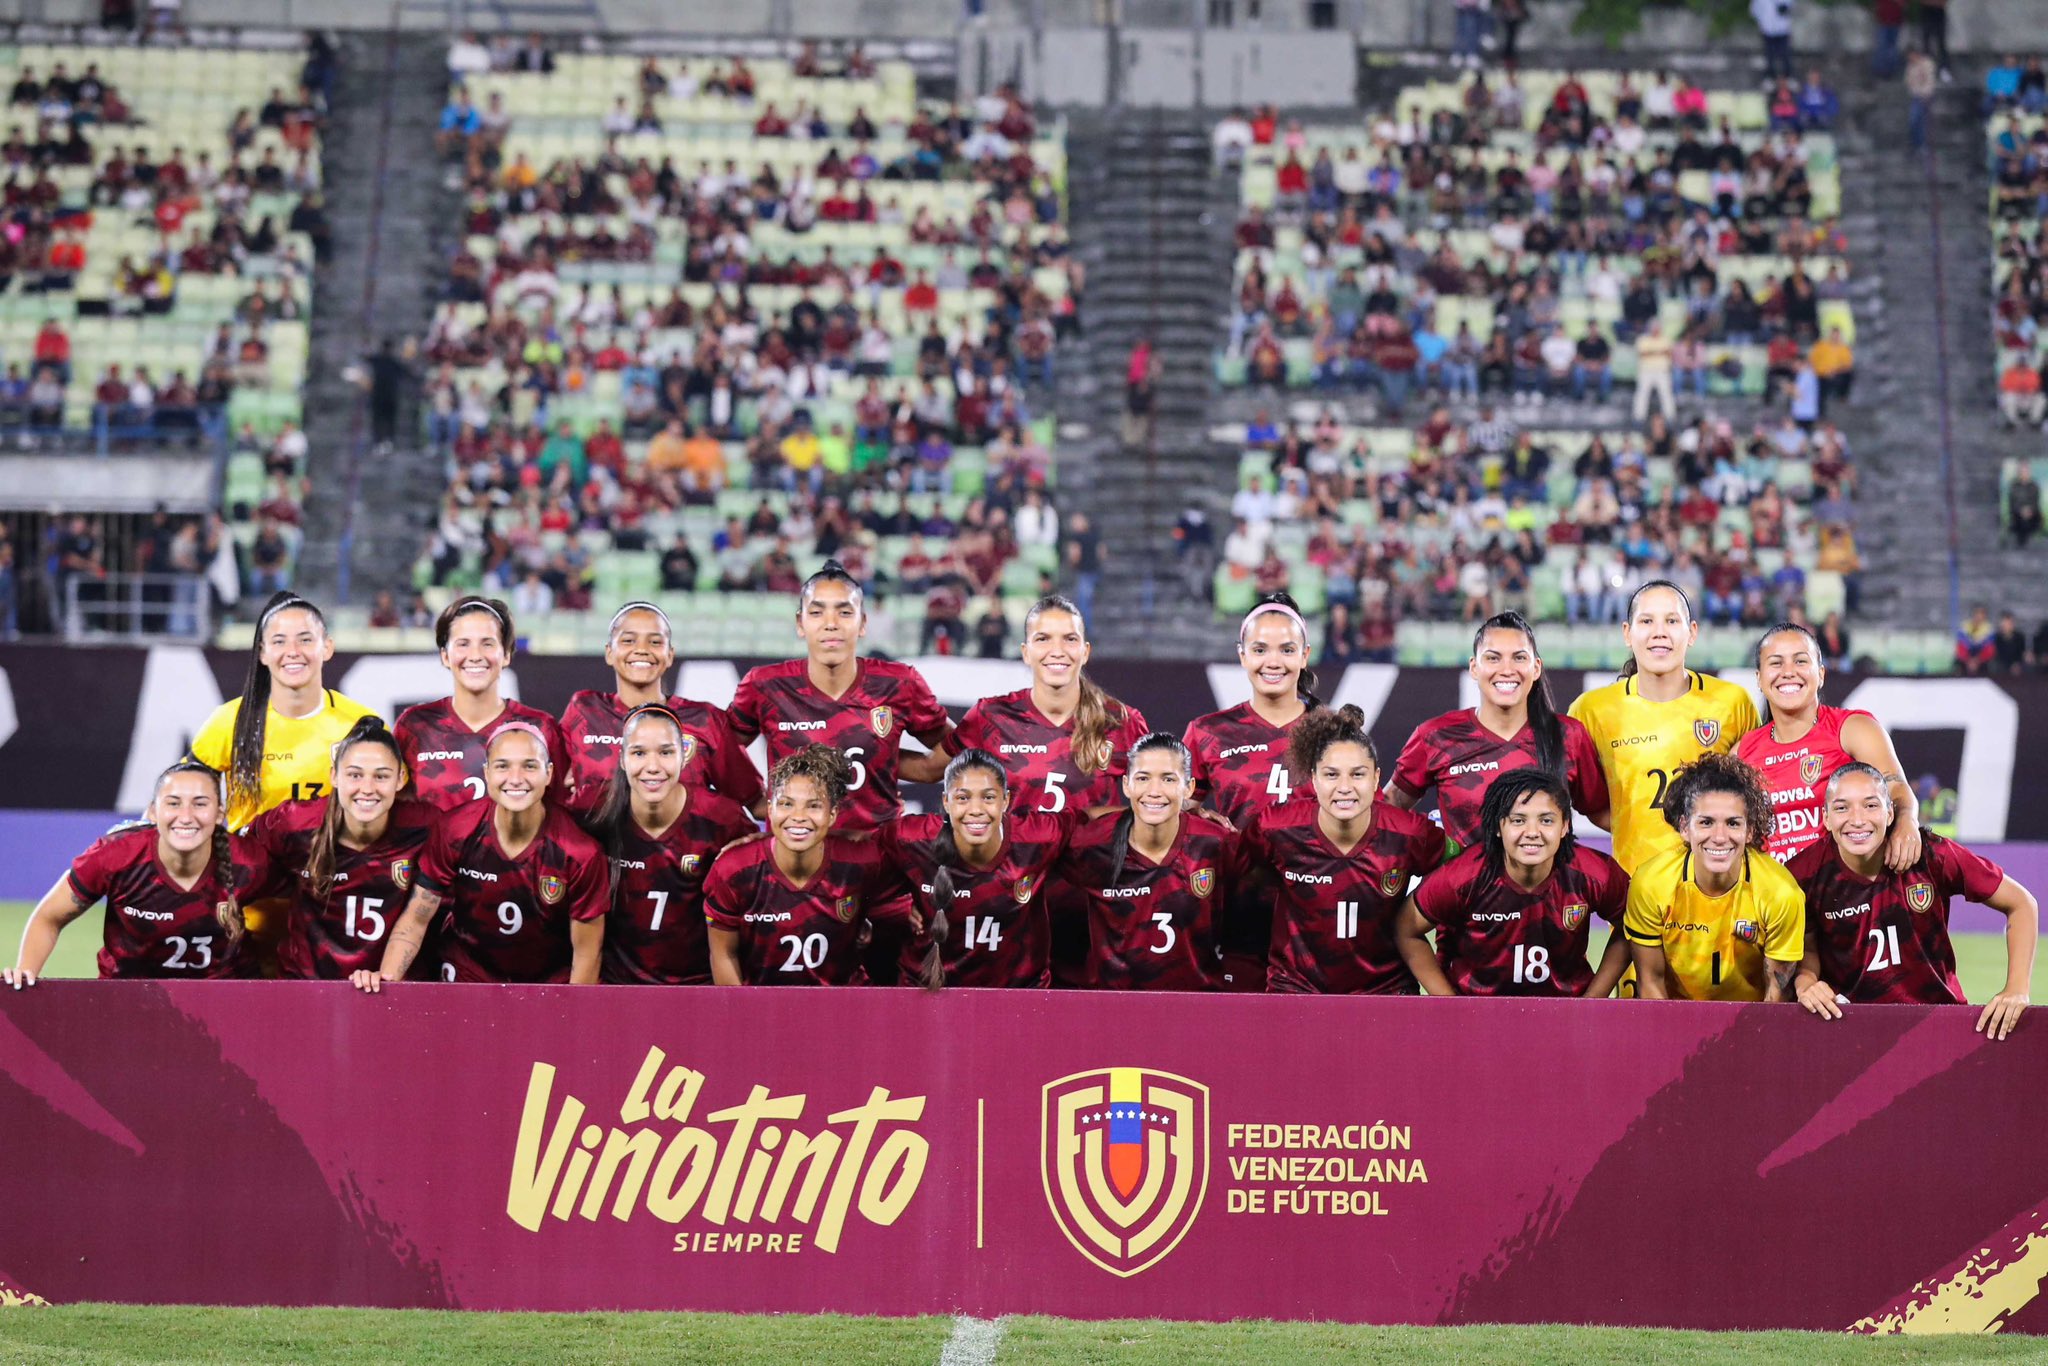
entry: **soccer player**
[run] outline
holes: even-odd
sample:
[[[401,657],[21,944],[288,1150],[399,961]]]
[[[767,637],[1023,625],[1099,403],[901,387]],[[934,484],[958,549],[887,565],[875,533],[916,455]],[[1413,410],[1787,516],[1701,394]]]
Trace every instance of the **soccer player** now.
[[[698,768],[696,786],[690,782],[695,733],[668,705],[657,701],[638,705],[627,714],[616,739],[612,772],[604,781],[604,797],[589,821],[590,829],[605,850],[613,871],[611,906],[604,933],[601,980],[621,984],[706,984],[712,980],[704,913],[704,886],[717,854],[728,845],[759,833],[753,818],[737,801],[700,783],[707,770]]]
[[[1604,997],[1613,992],[1630,952],[1623,934],[1611,935],[1597,971],[1588,960],[1592,916],[1598,916],[1618,931],[1626,909],[1628,878],[1610,857],[1575,841],[1569,790],[1554,771],[1524,767],[1502,774],[1487,788],[1478,820],[1480,841],[1423,880],[1403,909],[1397,929],[1402,955],[1428,995]],[[1432,928],[1437,934],[1435,950],[1425,937]]]
[[[409,707],[400,714],[393,729],[403,747],[402,756],[411,770],[414,794],[444,811],[484,800],[487,794],[486,767],[487,738],[508,722],[519,721],[539,731],[547,744],[549,765],[558,785],[567,784],[567,749],[554,716],[501,695],[501,677],[512,657],[516,632],[504,602],[470,594],[456,599],[440,613],[434,630],[441,661],[450,674],[453,686],[449,697]]]
[[[899,872],[885,861],[880,843],[836,831],[834,822],[851,791],[854,764],[841,749],[814,742],[780,759],[769,772],[769,833],[729,848],[714,862],[704,893],[712,977],[718,985],[866,985],[861,941],[874,916],[899,914],[914,922]]]
[[[1295,726],[1288,754],[1295,773],[1309,781],[1314,802],[1291,802],[1256,814],[1244,830],[1246,864],[1270,869],[1278,876],[1267,979],[1269,992],[1412,994],[1418,987],[1396,941],[1396,924],[1413,876],[1429,874],[1443,861],[1446,845],[1442,829],[1420,816],[1377,798],[1380,775],[1378,756],[1358,707],[1314,710]]]
[[[1198,718],[1185,727],[1184,742],[1192,755],[1196,802],[1214,809],[1241,829],[1256,813],[1288,802],[1296,784],[1286,756],[1293,728],[1310,709],[1318,706],[1316,673],[1309,665],[1309,639],[1306,625],[1290,595],[1278,593],[1266,596],[1248,612],[1239,627],[1237,653],[1252,688],[1249,701]],[[1272,924],[1272,900],[1258,895],[1250,880],[1234,884],[1226,921],[1224,972],[1227,991],[1263,992]]]
[[[341,981],[380,964],[390,927],[404,909],[419,860],[439,814],[434,807],[401,794],[406,774],[397,740],[375,716],[362,717],[335,748],[326,797],[287,802],[259,817],[247,835],[266,869],[263,893],[289,897],[278,954],[282,977]]]
[[[546,802],[553,771],[546,734],[528,720],[502,721],[486,742],[486,802],[465,803],[442,816],[422,855],[405,913],[391,931],[379,970],[354,972],[352,982],[369,993],[406,976],[436,920],[445,913],[437,944],[442,981],[455,982],[588,984],[598,982],[605,920],[611,904],[609,870],[602,851],[567,812]]]
[[[1091,941],[1089,985],[1102,989],[1207,991],[1223,988],[1220,921],[1232,869],[1238,859],[1238,835],[1229,825],[1188,808],[1193,785],[1191,756],[1181,741],[1169,732],[1154,732],[1140,738],[1127,755],[1123,787],[1127,808],[1113,817],[1104,814],[1072,832],[1059,874],[1079,891],[1086,907]]]
[[[188,758],[172,765],[160,775],[142,822],[116,827],[80,855],[30,914],[14,965],[3,974],[7,987],[35,986],[63,928],[101,899],[108,901],[98,962],[100,978],[204,979],[243,976],[243,926],[236,888],[252,871],[236,859],[235,843],[223,818],[223,783],[215,771]]]
[[[1874,765],[1855,761],[1835,771],[1825,787],[1826,838],[1811,845],[1792,861],[1789,871],[1806,892],[1808,949],[1797,975],[1797,998],[1808,1011],[1827,1019],[1840,1018],[1842,1002],[1964,1004],[1948,927],[1951,897],[1960,895],[2006,916],[2007,980],[1977,1018],[1975,1029],[1993,1039],[2007,1038],[2028,1005],[2038,926],[2037,898],[1993,863],[1949,839],[1929,832],[1916,863],[1901,871],[1887,867],[1887,831],[1896,817],[1887,779]]]
[[[923,927],[903,954],[902,977],[929,986],[1012,987],[1049,985],[1051,978],[1046,883],[1082,813],[1071,805],[1057,815],[1031,811],[1015,812],[1006,762],[985,749],[965,748],[950,759],[943,780],[942,813],[903,816],[880,827],[875,836],[886,863],[908,877]],[[1086,944],[1087,918],[1083,901],[1080,938]]]
[[[1686,654],[1698,635],[1698,625],[1685,592],[1667,580],[1653,580],[1638,588],[1630,600],[1624,635],[1631,656],[1617,682],[1584,693],[1571,706],[1568,714],[1586,727],[1602,765],[1609,795],[1614,857],[1632,876],[1656,854],[1681,850],[1684,843],[1662,813],[1668,786],[1678,769],[1708,753],[1727,753],[1757,722],[1755,706],[1745,689],[1686,667]]]
[[[664,682],[675,661],[673,628],[666,614],[653,603],[630,601],[613,616],[604,658],[615,674],[613,691],[585,690],[572,695],[560,723],[569,756],[567,804],[580,815],[592,812],[607,798],[618,764],[623,721],[634,708],[655,704],[665,706],[682,732],[680,781],[694,789],[710,788],[759,815],[763,797],[761,778],[744,745],[733,735],[724,710],[711,704],[664,694]]]
[[[1885,728],[1868,712],[1822,705],[1819,698],[1825,673],[1819,641],[1808,627],[1790,622],[1774,625],[1759,641],[1756,657],[1758,679],[1766,707],[1765,723],[1741,737],[1734,753],[1761,773],[1776,813],[1766,849],[1773,857],[1788,864],[1796,854],[1824,838],[1823,785],[1827,777],[1851,762],[1864,762],[1884,774],[1895,817],[1886,840],[1886,866],[1897,872],[1911,867],[1919,857],[1921,843],[1917,800]]]
[[[1642,998],[1766,1002],[1790,1000],[1792,981],[1804,951],[1805,899],[1797,881],[1761,848],[1772,814],[1768,795],[1757,772],[1731,755],[1710,752],[1680,769],[1670,782],[1663,813],[1682,840],[1679,848],[1653,856],[1632,874],[1624,923]]]
[[[1532,628],[1519,612],[1507,611],[1487,619],[1475,634],[1468,672],[1480,689],[1476,707],[1448,712],[1421,725],[1404,746],[1383,797],[1395,806],[1412,810],[1428,789],[1436,789],[1440,822],[1447,836],[1459,846],[1472,846],[1495,836],[1479,819],[1490,785],[1505,773],[1533,766],[1563,778],[1576,808],[1604,827],[1608,814],[1607,784],[1589,733],[1579,721],[1556,713]]]

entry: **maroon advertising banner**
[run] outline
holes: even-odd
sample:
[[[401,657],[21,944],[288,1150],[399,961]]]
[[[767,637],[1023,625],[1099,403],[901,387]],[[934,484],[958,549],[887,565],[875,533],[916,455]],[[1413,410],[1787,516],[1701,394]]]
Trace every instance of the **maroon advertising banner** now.
[[[1976,1036],[1966,1008],[1861,1007],[1824,1024],[1789,1006],[856,990],[402,987],[371,999],[340,985],[49,983],[0,1001],[0,1278],[12,1293],[62,1301],[330,1304],[548,1310],[625,1309],[1319,1319],[1371,1322],[1565,1321],[1709,1328],[2048,1332],[2048,1181],[2036,1158],[2048,1117],[2048,1029],[2032,1022],[1998,1045]]]

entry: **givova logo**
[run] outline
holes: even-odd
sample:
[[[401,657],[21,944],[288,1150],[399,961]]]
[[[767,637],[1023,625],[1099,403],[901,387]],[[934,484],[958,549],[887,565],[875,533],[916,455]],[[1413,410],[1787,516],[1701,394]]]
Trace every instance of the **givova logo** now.
[[[1044,1191],[1056,1223],[1075,1249],[1100,1268],[1122,1277],[1134,1276],[1160,1261],[1177,1245],[1199,1215],[1209,1180],[1209,1096],[1207,1086],[1177,1075],[1142,1068],[1110,1067],[1073,1074],[1044,1085],[1042,1092],[1041,1162]]]

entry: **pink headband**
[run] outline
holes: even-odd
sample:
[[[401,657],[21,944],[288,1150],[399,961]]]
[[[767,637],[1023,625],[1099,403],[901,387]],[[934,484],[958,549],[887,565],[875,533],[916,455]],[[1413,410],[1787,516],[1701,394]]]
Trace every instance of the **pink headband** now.
[[[1275,602],[1265,602],[1257,605],[1248,612],[1240,625],[1240,644],[1255,618],[1262,613],[1278,613],[1292,621],[1302,632],[1305,639],[1309,633],[1305,621],[1297,611],[1283,603]]]
[[[535,724],[521,720],[511,720],[501,724],[492,731],[487,741],[487,751],[500,738],[510,732],[518,731],[531,735],[539,745],[544,764],[552,768],[552,757],[546,736]]]

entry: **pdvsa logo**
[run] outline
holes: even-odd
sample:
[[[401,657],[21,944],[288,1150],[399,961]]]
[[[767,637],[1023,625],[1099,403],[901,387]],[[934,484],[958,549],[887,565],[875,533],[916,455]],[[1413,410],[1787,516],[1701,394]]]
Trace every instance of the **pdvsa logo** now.
[[[1041,1166],[1045,1193],[1056,1223],[1075,1249],[1096,1265],[1120,1277],[1134,1276],[1162,1260],[1186,1234],[1199,1214],[1208,1184],[1209,1096],[1207,1087],[1184,1077],[1144,1068],[1109,1067],[1068,1075],[1042,1088]]]

